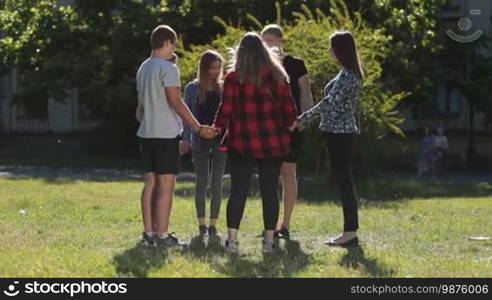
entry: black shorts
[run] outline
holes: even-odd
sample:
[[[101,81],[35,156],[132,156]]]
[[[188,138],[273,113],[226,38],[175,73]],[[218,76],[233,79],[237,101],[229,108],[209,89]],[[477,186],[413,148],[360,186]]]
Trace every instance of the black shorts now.
[[[293,163],[297,163],[299,157],[302,149],[303,137],[301,132],[295,131],[291,133],[291,153],[285,156],[283,160],[284,162]]]
[[[167,174],[178,174],[180,162],[179,147],[180,136],[172,139],[156,138],[140,138],[140,142],[142,146],[142,156],[145,170],[147,173],[152,172],[160,175]]]

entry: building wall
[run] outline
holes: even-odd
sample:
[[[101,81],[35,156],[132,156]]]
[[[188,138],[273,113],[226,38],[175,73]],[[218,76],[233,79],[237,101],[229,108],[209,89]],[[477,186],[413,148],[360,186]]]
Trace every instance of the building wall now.
[[[9,72],[0,76],[0,132],[9,132],[17,126],[17,112],[16,107],[12,105],[13,99],[17,89],[17,74],[16,70],[13,70]]]
[[[79,116],[79,100],[77,89],[72,89],[68,91],[68,95],[62,102],[49,99],[47,105],[48,115],[46,119],[32,118],[23,118],[19,116],[19,111],[15,105],[12,105],[13,98],[17,91],[18,77],[17,72],[14,70],[0,77],[0,133],[21,132],[51,132],[64,133],[78,131],[88,131],[97,126],[98,122],[94,120],[84,120],[81,122]],[[58,5],[73,5],[73,0],[58,0]]]
[[[76,90],[71,90],[69,95],[62,104],[51,99],[48,102],[48,116],[47,120],[17,119],[17,108],[11,105],[13,95],[17,89],[17,75],[15,70],[0,77],[0,132],[41,132],[45,131],[62,132],[87,131],[98,124],[93,120],[80,120],[78,94]],[[492,0],[450,0],[448,8],[443,10],[441,18],[455,23],[461,16],[468,15],[471,9],[480,10],[482,14],[470,16],[473,25],[470,31],[479,29],[492,38]],[[402,110],[405,120],[402,126],[403,130],[408,131],[418,130],[426,125],[443,126],[447,129],[461,130],[469,128],[469,106],[466,98],[460,95],[458,102],[461,111],[452,118],[429,118],[415,119],[410,110]],[[474,123],[477,130],[485,130],[484,123],[485,115],[478,113],[475,117]],[[72,5],[74,0],[59,0],[57,5]],[[146,4],[152,0],[144,0]]]
[[[492,38],[492,0],[450,0],[447,5],[443,10],[441,16],[441,21],[445,29],[454,29],[459,19],[464,16],[469,18],[472,26],[468,31],[464,32],[455,31],[458,34],[468,36],[479,30],[483,31],[483,34]],[[409,108],[401,112],[405,119],[402,125],[403,130],[408,131],[412,131],[420,129],[427,125],[436,126],[442,126],[446,129],[451,130],[464,130],[469,128],[469,115],[470,111],[468,99],[458,92],[452,91],[453,95],[453,105],[460,108],[458,112],[454,111],[447,115],[422,117],[423,118],[416,119]],[[489,130],[485,125],[485,115],[482,113],[476,113],[474,119],[474,126],[476,130]],[[441,103],[446,96],[446,90],[443,86],[440,93],[436,96],[438,103]],[[491,51],[484,49],[483,55],[492,55]],[[481,14],[476,14],[478,9]],[[446,34],[444,30],[442,34]]]
[[[48,116],[44,119],[34,118],[23,118],[19,116],[17,107],[12,103],[17,87],[17,75],[16,71],[12,71],[0,77],[0,133],[4,133],[27,132],[32,133],[51,132],[60,133],[81,132],[90,131],[100,123],[96,120],[92,119],[80,119],[80,107],[78,91],[77,89],[68,90],[68,96],[62,101],[56,101],[50,98],[47,103]]]

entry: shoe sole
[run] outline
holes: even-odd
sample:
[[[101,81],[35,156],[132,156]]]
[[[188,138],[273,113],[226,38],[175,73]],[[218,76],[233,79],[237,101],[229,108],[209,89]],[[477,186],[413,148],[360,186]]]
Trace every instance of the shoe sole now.
[[[331,247],[349,247],[354,246],[359,244],[359,242],[358,238],[354,238],[344,243],[334,243],[329,241],[324,243]]]
[[[140,241],[139,240],[138,245],[145,247],[154,247],[157,245],[154,243],[151,244],[146,241]]]

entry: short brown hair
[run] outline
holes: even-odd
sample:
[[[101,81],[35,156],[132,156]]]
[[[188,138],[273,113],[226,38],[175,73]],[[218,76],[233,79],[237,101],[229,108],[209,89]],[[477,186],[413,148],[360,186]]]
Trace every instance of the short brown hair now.
[[[175,31],[169,26],[165,25],[158,25],[152,32],[150,40],[152,50],[155,50],[163,47],[166,41],[169,41],[174,44],[177,39],[177,35]]]
[[[266,34],[270,34],[275,36],[278,38],[283,38],[283,31],[279,25],[275,24],[270,24],[266,26],[265,26],[263,30],[261,31],[261,35]]]

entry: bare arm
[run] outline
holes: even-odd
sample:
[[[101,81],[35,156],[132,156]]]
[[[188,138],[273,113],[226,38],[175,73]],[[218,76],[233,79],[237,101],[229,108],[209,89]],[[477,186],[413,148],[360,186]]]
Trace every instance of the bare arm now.
[[[196,119],[192,114],[188,107],[184,102],[181,96],[181,91],[179,87],[165,87],[165,91],[167,96],[168,102],[170,105],[183,120],[186,124],[186,125],[190,127],[192,131],[196,132],[200,129],[200,125]]]
[[[143,112],[143,106],[139,103],[136,109],[135,113],[135,117],[137,120],[137,121],[141,123],[142,122],[144,113]]]
[[[190,87],[191,85],[190,84],[186,86],[184,94],[184,100],[187,107],[191,109],[191,105],[192,101],[190,94]],[[186,124],[184,124],[183,133],[183,141],[191,142],[191,128]]]
[[[301,113],[306,111],[313,107],[314,105],[311,89],[310,79],[309,78],[308,73],[300,78],[299,79],[300,97]]]
[[[343,76],[337,77],[333,84],[333,86],[323,99],[310,109],[303,113],[297,119],[301,125],[305,126],[307,124],[319,119],[322,114],[325,114],[333,109],[333,106],[340,102],[346,94],[346,89],[350,88],[349,79],[345,73]]]

